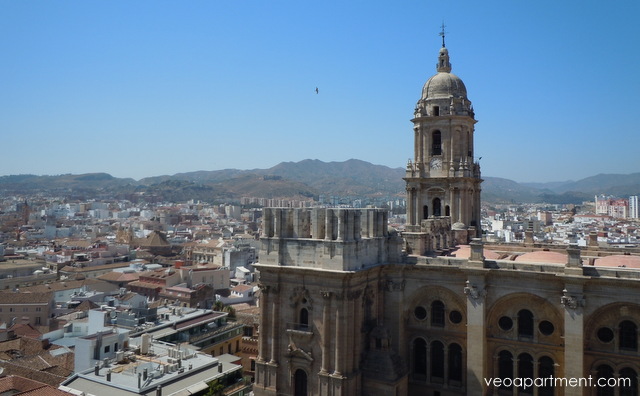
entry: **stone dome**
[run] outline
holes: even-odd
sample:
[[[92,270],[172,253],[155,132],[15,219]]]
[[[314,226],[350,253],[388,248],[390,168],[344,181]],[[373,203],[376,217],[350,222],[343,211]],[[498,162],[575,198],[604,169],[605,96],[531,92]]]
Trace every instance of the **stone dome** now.
[[[467,91],[465,86],[461,79],[451,72],[452,68],[447,48],[443,47],[439,50],[438,59],[436,66],[437,74],[433,76],[427,81],[423,87],[422,96],[421,100],[450,98],[452,97],[458,99],[467,98]]]
[[[467,91],[465,86],[461,79],[454,74],[449,72],[439,72],[430,78],[423,87],[421,100],[451,98],[449,97],[460,98],[467,98]]]

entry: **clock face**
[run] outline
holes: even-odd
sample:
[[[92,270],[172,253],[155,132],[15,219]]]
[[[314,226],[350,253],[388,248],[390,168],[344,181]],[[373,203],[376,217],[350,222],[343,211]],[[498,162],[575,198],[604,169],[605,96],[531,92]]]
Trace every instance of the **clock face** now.
[[[442,168],[442,160],[438,158],[433,158],[430,162],[430,168],[433,170],[441,170]]]

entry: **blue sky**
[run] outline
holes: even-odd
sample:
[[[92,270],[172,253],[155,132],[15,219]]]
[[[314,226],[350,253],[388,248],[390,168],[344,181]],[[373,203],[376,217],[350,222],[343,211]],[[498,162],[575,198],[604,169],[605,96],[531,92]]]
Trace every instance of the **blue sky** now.
[[[640,110],[640,1],[631,0],[613,2],[525,0],[493,1],[269,1],[263,0],[209,1],[60,1],[0,0],[0,175],[106,172],[118,177],[143,177],[200,170],[269,168],[281,162],[313,159],[339,161],[355,158],[392,167],[404,167],[413,152],[411,115],[424,83],[434,73],[440,41],[439,26],[445,21],[453,72],[463,79],[476,112],[476,155],[481,157],[482,175],[509,178],[520,182],[574,180],[597,174],[640,172],[640,132],[636,118]]]

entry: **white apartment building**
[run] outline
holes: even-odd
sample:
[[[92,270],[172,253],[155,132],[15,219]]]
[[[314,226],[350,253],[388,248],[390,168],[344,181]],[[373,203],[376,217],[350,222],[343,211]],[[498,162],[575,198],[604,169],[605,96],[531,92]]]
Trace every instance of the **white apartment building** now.
[[[639,203],[639,199],[637,195],[635,196],[630,196],[629,199],[629,217],[632,218],[636,219],[640,218]]]

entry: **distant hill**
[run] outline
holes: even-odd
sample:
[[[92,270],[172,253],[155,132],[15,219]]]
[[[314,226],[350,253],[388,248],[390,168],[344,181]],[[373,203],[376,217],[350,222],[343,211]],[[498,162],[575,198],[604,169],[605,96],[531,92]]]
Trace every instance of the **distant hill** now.
[[[20,175],[0,176],[0,191],[40,191],[44,190],[51,191],[67,191],[75,189],[106,189],[129,185],[137,185],[138,182],[130,178],[116,178],[106,173],[91,173],[78,175],[68,174],[53,176]]]
[[[308,159],[298,162],[283,162],[271,168],[246,170],[228,169],[213,171],[199,171],[160,176],[141,179],[138,184],[150,187],[172,180],[178,180],[198,183],[216,189],[217,194],[212,191],[211,195],[232,197],[247,196],[256,196],[270,198],[316,197],[320,194],[342,196],[392,196],[404,193],[404,169],[371,164],[364,161],[353,159],[341,162],[326,162]],[[158,192],[152,188],[154,194]]]
[[[591,200],[597,195],[601,194],[617,196],[625,198],[632,195],[640,195],[640,173],[634,173],[630,174],[601,174],[589,177],[576,181],[571,181],[547,183],[521,183],[526,186],[539,188],[549,194],[553,195],[581,197]]]
[[[391,168],[354,159],[340,162],[328,162],[309,159],[297,162],[283,162],[269,169],[198,171],[145,178],[138,181],[130,178],[117,178],[105,173],[48,176],[22,175],[0,176],[0,195],[44,193],[78,199],[102,197],[122,198],[143,197],[157,201],[184,201],[193,199],[210,202],[233,200],[246,196],[273,198],[290,198],[317,197],[321,195],[347,197],[383,197],[404,196],[405,186],[403,168]],[[603,193],[623,197],[640,194],[640,173],[627,174],[599,175],[576,181],[545,183],[519,183],[504,178],[485,177],[482,186],[482,198],[484,202],[559,203],[580,203],[586,200],[592,200],[594,195]]]

